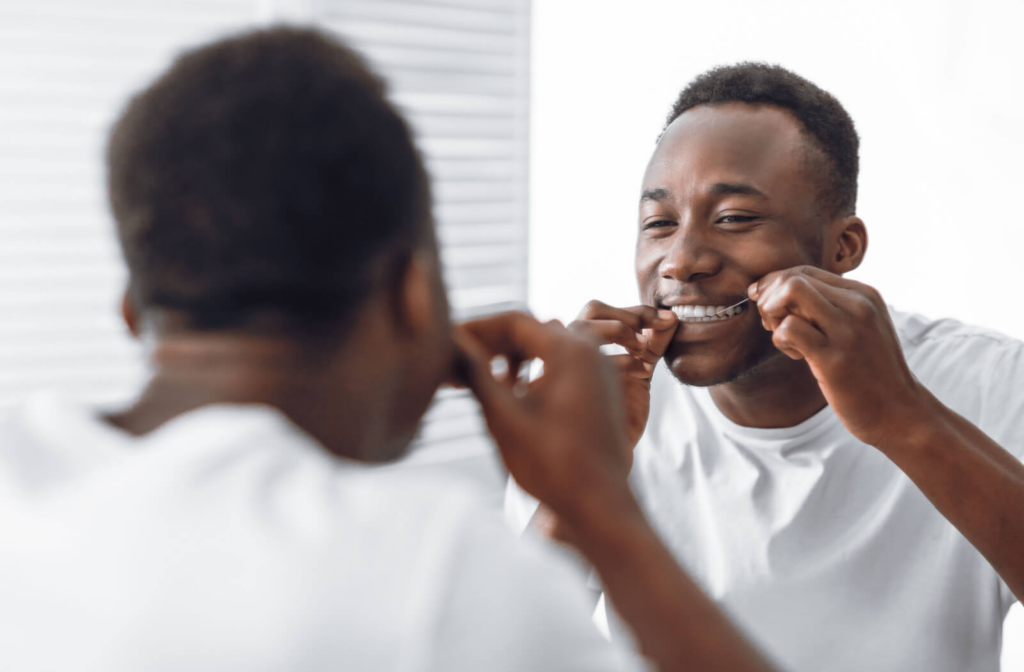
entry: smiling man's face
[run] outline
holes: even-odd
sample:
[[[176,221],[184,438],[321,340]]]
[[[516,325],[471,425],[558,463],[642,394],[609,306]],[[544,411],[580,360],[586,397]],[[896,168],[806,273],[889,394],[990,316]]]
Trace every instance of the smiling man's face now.
[[[752,373],[781,353],[773,347],[770,333],[763,329],[757,309],[746,302],[739,313],[708,320],[688,315],[730,306],[746,298],[748,286],[767,273],[801,264],[822,265],[822,237],[826,223],[818,201],[820,186],[814,178],[822,159],[791,113],[775,107],[730,103],[696,107],[682,114],[665,131],[649,163],[643,180],[636,254],[636,269],[641,298],[645,304],[674,309],[683,319],[664,357],[673,374],[683,383],[701,386],[720,384]]]

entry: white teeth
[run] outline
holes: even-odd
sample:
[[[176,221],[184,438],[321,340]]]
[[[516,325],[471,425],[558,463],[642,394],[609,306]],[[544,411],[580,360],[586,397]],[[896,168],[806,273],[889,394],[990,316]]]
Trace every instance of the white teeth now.
[[[693,323],[700,322],[719,321],[727,319],[742,312],[743,306],[704,306],[687,304],[672,306],[671,309],[681,321]]]

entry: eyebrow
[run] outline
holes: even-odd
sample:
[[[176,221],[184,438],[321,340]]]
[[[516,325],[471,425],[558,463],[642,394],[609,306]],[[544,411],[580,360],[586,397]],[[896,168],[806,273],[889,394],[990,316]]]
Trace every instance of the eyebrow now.
[[[744,183],[728,183],[720,182],[710,186],[709,193],[713,195],[747,195],[765,199],[769,197],[751,185]]]
[[[671,194],[666,188],[655,188],[651,189],[643,190],[640,200],[641,204],[648,201],[657,201],[659,202],[666,199]]]
[[[711,185],[708,191],[710,195],[720,196],[729,195],[747,195],[763,199],[768,199],[767,195],[750,184],[744,183],[738,183],[721,182]],[[672,193],[667,188],[659,187],[642,191],[640,202],[642,204],[649,201],[661,202],[669,198]]]

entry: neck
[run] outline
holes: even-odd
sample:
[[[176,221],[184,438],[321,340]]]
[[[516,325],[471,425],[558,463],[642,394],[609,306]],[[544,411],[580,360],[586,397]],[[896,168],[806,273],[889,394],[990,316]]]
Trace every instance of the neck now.
[[[134,435],[145,435],[172,419],[200,407],[215,404],[257,404],[275,407],[334,454],[355,459],[369,459],[382,440],[379,428],[383,425],[376,416],[373,393],[365,380],[359,381],[349,374],[353,368],[343,355],[312,352],[307,345],[290,339],[242,335],[188,334],[162,338],[153,351],[151,361],[154,372],[144,391],[132,406],[124,411],[106,416],[108,422]],[[339,400],[325,405],[324,400]]]
[[[828,404],[806,362],[792,360],[778,352],[747,374],[735,380],[709,388],[712,398],[723,414],[730,420],[742,426],[758,428],[781,428],[794,426],[808,419]]]

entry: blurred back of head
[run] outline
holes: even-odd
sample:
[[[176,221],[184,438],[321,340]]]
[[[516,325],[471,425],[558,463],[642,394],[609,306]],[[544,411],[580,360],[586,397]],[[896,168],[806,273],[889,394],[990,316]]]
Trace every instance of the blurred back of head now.
[[[109,198],[130,276],[129,295],[137,312],[168,310],[183,317],[191,330],[244,329],[259,315],[274,314],[301,328],[342,324],[372,291],[385,255],[432,240],[429,184],[407,124],[385,98],[385,86],[355,52],[313,29],[275,28],[223,40],[185,53],[157,80],[131,100],[112,131],[107,154]]]

